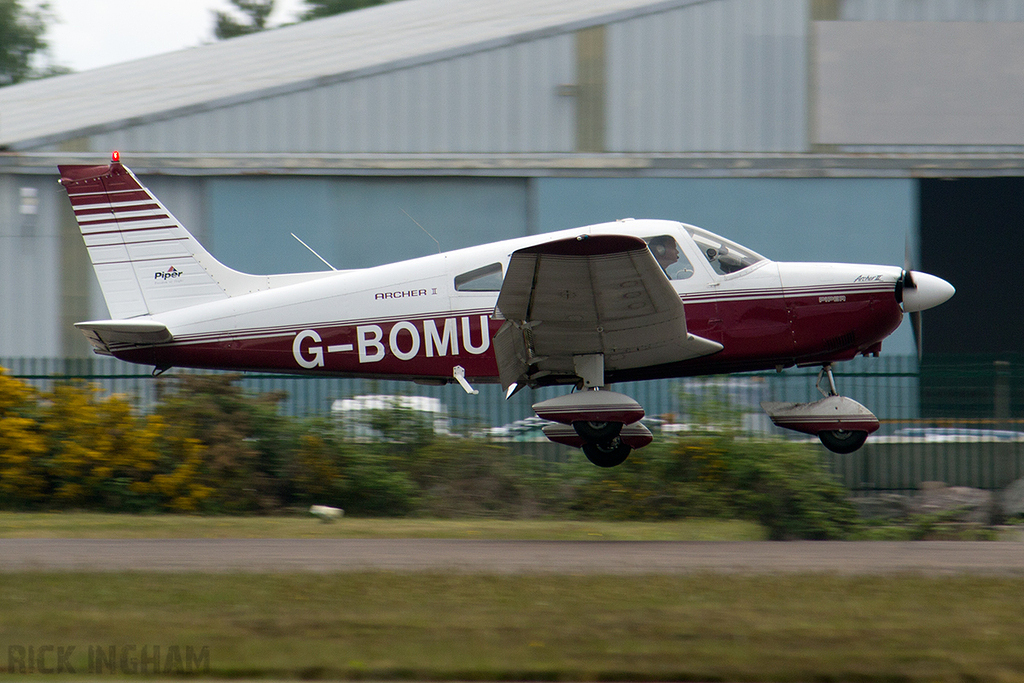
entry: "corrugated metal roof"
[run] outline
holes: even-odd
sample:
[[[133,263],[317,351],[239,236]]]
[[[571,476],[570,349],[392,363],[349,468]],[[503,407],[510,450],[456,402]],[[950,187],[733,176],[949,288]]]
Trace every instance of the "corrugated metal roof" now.
[[[153,119],[169,117],[266,96],[328,84],[393,68],[401,67],[629,17],[658,12],[708,0],[427,0],[407,0],[194,48],[64,76],[0,88],[0,148],[26,149]]]

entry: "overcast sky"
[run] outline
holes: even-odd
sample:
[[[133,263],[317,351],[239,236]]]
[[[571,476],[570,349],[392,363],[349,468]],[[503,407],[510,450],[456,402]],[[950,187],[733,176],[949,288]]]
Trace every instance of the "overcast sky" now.
[[[49,26],[46,36],[50,44],[50,54],[54,63],[80,71],[148,56],[214,42],[212,11],[232,8],[229,0],[48,0],[58,21]],[[293,20],[304,7],[302,0],[277,0],[270,23],[274,25]],[[23,3],[25,7],[37,4],[39,0],[28,0]]]

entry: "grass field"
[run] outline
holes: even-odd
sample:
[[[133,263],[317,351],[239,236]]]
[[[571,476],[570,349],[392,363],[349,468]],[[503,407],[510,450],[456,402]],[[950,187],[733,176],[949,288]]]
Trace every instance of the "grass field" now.
[[[382,680],[500,680],[949,681],[1024,681],[1024,579],[967,577],[703,576],[584,577],[580,576],[481,576],[375,573],[314,575],[278,574],[214,575],[21,573],[0,576],[0,648],[17,653],[52,644],[45,666],[55,668],[56,647],[75,648],[67,663],[79,674],[90,673],[89,648],[130,650],[129,664],[147,648],[149,658],[160,647],[159,671],[175,672],[172,650],[207,648],[207,675],[219,677],[340,678]]]
[[[0,574],[0,680],[40,680],[39,663],[59,680],[172,677],[189,672],[216,678],[395,680],[671,681],[888,682],[1024,682],[1024,579],[972,576],[698,575],[665,576],[483,575],[376,572],[324,574],[215,574],[21,572]],[[690,521],[654,523],[471,520],[345,519],[327,525],[307,517],[211,517],[1,513],[0,538],[308,538],[325,537],[658,540],[762,540],[761,528],[741,522]]]
[[[322,523],[312,516],[274,517],[211,517],[176,515],[128,515],[89,513],[6,513],[0,513],[0,538],[397,538],[460,538],[502,540],[622,540],[736,541],[765,539],[764,529],[753,523],[740,521],[690,520],[663,522],[585,522],[554,520],[501,520],[374,519],[346,517],[332,523]]]

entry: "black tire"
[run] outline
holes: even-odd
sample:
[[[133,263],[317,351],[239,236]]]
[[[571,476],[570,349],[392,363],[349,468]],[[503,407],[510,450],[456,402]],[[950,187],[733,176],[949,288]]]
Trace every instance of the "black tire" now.
[[[840,454],[848,454],[857,450],[863,446],[869,434],[865,431],[830,430],[819,432],[818,436],[822,444],[830,451]]]
[[[574,421],[572,425],[577,434],[586,441],[593,442],[602,442],[609,441],[617,437],[620,433],[623,426],[622,422],[596,421]]]
[[[632,448],[624,443],[619,438],[615,438],[610,441],[587,443],[582,446],[583,451],[589,461],[598,467],[607,468],[618,466],[626,460],[631,452]]]

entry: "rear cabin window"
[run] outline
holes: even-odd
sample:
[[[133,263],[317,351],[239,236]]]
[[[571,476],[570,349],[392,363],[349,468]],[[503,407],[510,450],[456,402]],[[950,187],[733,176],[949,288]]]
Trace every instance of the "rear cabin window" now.
[[[503,280],[501,263],[493,263],[456,276],[454,282],[456,291],[471,292],[495,292],[500,291]]]

